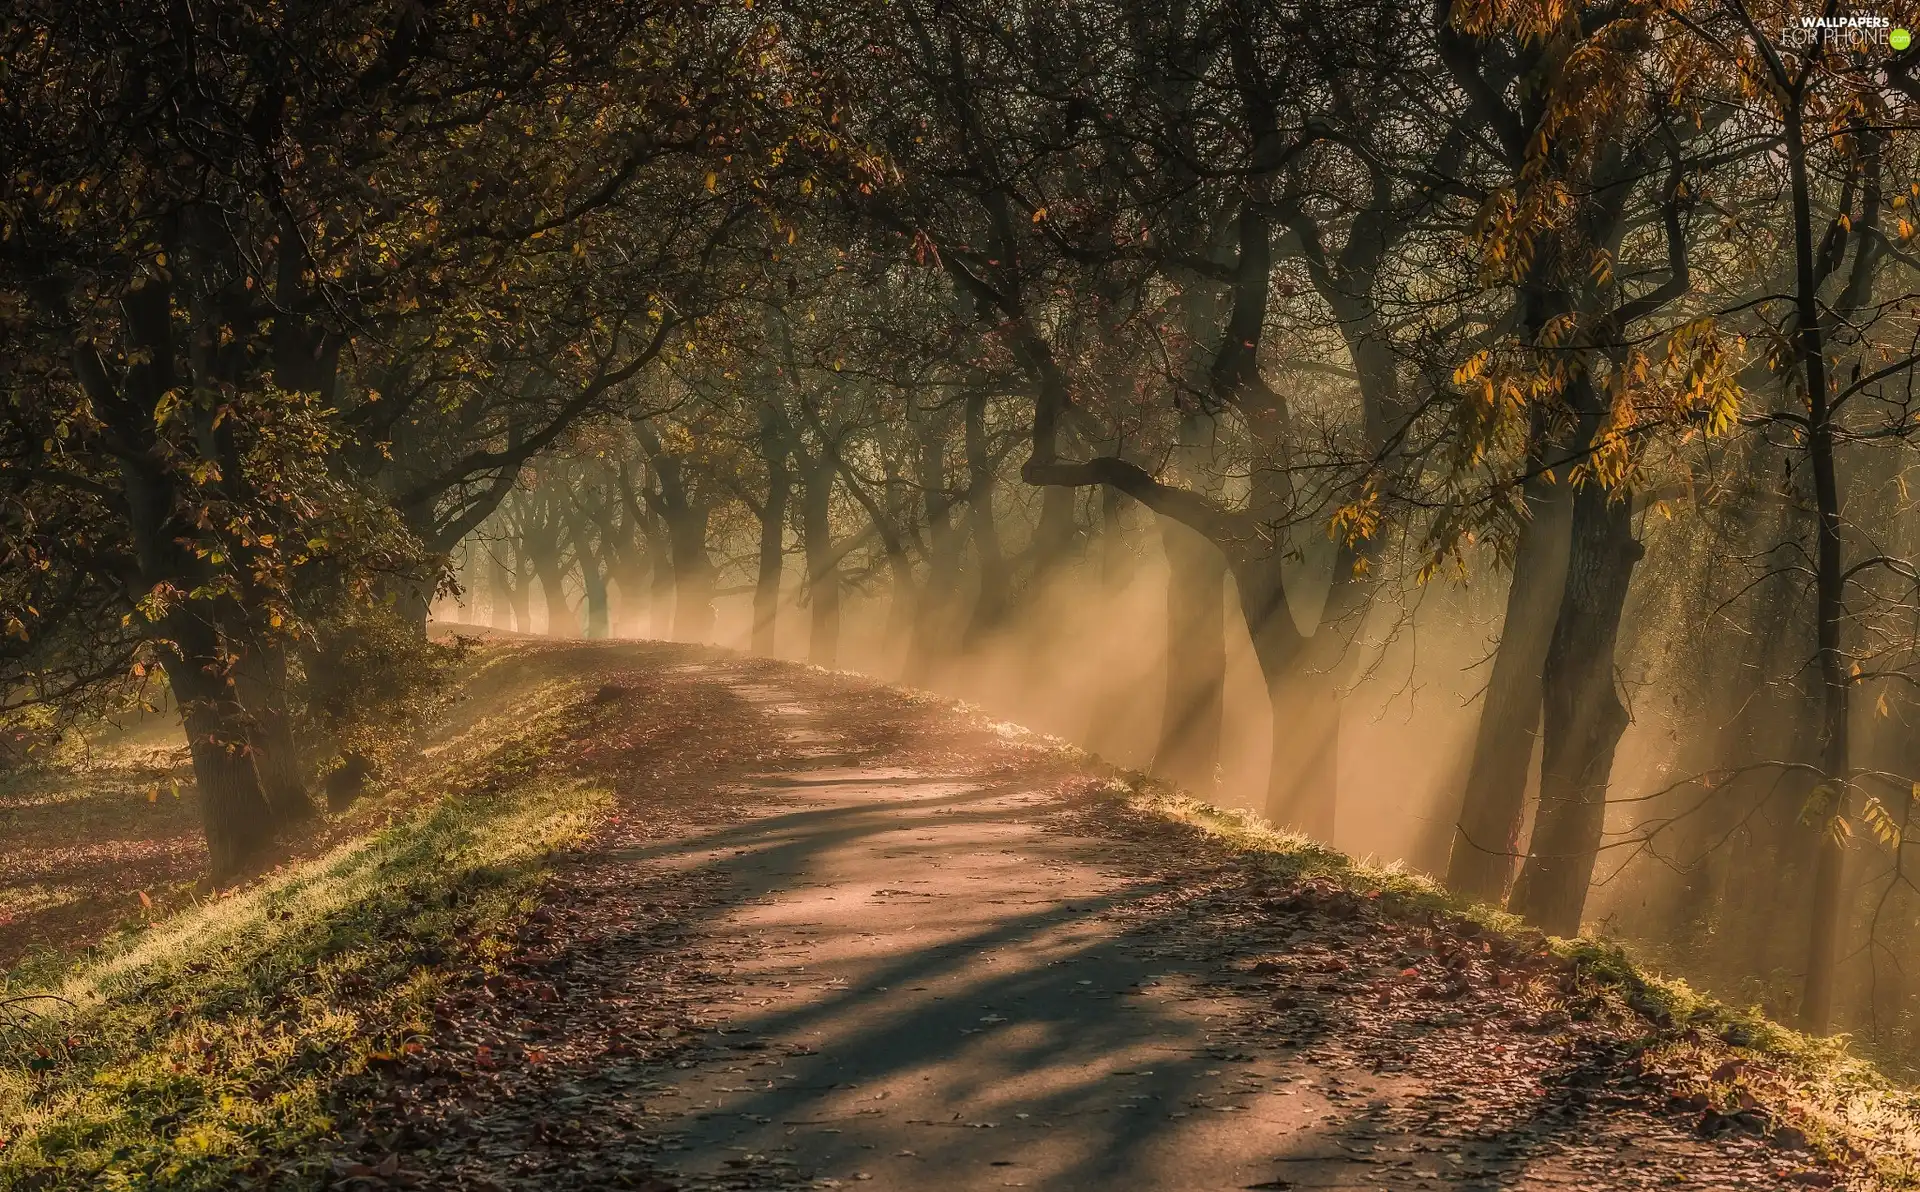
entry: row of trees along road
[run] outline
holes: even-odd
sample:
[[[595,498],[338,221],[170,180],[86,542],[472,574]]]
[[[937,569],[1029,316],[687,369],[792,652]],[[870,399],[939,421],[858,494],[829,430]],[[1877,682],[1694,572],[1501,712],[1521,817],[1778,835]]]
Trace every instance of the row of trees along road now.
[[[1335,830],[1340,732],[1381,632],[1411,632],[1434,589],[1492,594],[1494,633],[1437,863],[1451,887],[1567,933],[1592,914],[1596,883],[1624,871],[1652,910],[1612,911],[1647,946],[1684,950],[1701,979],[1775,998],[1815,1029],[1904,1013],[1900,953],[1920,932],[1903,853],[1915,788],[1914,390],[1917,49],[1805,22],[1786,4],[1122,0],[1030,7],[969,0],[386,3],[164,6],[27,2],[8,14],[0,47],[0,358],[0,594],[7,711],[24,734],[171,695],[191,746],[215,875],[239,874],[277,829],[316,812],[307,786],[322,771],[365,769],[344,726],[365,670],[412,656],[365,642],[418,640],[436,595],[485,602],[499,628],[715,639],[717,600],[751,607],[742,644],[772,654],[784,604],[804,604],[808,658],[839,659],[844,612],[885,596],[884,639],[902,677],[919,683],[1012,624],[1065,615],[1046,595],[1071,575],[1110,595],[1126,583],[1147,520],[1169,566],[1160,770],[1206,787],[1218,758],[1230,639],[1246,641],[1272,716],[1268,780],[1252,800],[1277,822],[1326,839]],[[1656,782],[1622,790],[1614,762],[1648,689],[1683,728]]]

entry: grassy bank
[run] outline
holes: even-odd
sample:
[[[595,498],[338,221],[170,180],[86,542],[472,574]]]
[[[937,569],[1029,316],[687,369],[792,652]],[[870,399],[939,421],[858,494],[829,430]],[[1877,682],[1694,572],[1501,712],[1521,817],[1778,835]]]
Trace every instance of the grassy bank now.
[[[1527,948],[1549,952],[1574,986],[1553,996],[1640,1038],[1643,1068],[1660,1071],[1681,1103],[1694,1112],[1744,1114],[1773,1137],[1794,1131],[1812,1151],[1845,1167],[1851,1188],[1920,1189],[1920,1096],[1849,1050],[1847,1039],[1810,1037],[1771,1021],[1756,1009],[1734,1008],[1636,964],[1616,943],[1587,937],[1569,940],[1540,936],[1512,915],[1453,897],[1428,876],[1395,867],[1366,864],[1295,834],[1277,830],[1256,815],[1214,807],[1138,774],[1127,773],[1113,781],[1112,792],[1135,810],[1190,825],[1237,850],[1253,855],[1278,877],[1322,879],[1361,895],[1378,895],[1388,907],[1410,918],[1428,913],[1466,918]]]
[[[246,886],[113,936],[82,958],[48,958],[10,973],[0,997],[10,999],[16,1023],[0,1041],[10,1062],[0,1068],[0,1188],[193,1189],[320,1186],[327,1178],[325,1139],[335,1131],[343,1084],[365,1069],[370,1054],[401,1049],[428,1028],[421,1011],[451,976],[489,966],[504,952],[503,934],[533,905],[552,853],[584,835],[609,800],[606,790],[545,764],[547,757],[594,716],[585,679],[554,679],[516,692],[516,698],[463,718],[408,779],[408,789],[384,792],[356,814],[379,826]]]

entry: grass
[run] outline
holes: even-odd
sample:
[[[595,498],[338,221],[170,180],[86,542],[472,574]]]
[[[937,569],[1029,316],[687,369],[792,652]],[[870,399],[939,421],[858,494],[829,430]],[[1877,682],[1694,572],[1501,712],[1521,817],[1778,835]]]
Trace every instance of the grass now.
[[[204,864],[204,847],[184,751],[117,745],[0,776],[0,837],[8,846],[0,852],[0,970],[29,954],[59,949],[68,940],[89,939],[140,908],[139,890],[158,900],[175,886],[190,886]]]
[[[1115,777],[1110,791],[1136,810],[1190,825],[1236,850],[1256,855],[1270,871],[1283,878],[1321,878],[1361,895],[1375,895],[1407,918],[1429,913],[1465,918],[1519,942],[1552,951],[1578,982],[1570,998],[1586,998],[1622,1027],[1640,1032],[1644,1067],[1660,1070],[1677,1096],[1693,1098],[1701,1108],[1738,1109],[1750,1097],[1773,1126],[1800,1130],[1816,1155],[1846,1166],[1851,1187],[1882,1189],[1920,1189],[1920,1094],[1889,1078],[1869,1061],[1851,1052],[1846,1037],[1812,1037],[1773,1022],[1757,1009],[1737,1009],[1639,965],[1616,942],[1585,936],[1574,939],[1547,938],[1506,912],[1455,897],[1428,876],[1396,866],[1364,863],[1296,834],[1278,830],[1253,813],[1214,807],[1136,772]]]
[[[386,795],[391,823],[161,920],[121,931],[82,957],[53,957],[10,973],[0,998],[27,998],[36,1015],[0,1038],[10,1063],[0,1067],[0,1188],[194,1189],[322,1186],[329,1180],[327,1142],[337,1129],[345,1088],[380,1053],[400,1050],[426,1030],[425,1009],[450,978],[493,966],[505,952],[504,934],[534,905],[552,853],[583,836],[611,800],[607,790],[542,763],[592,713],[584,680],[551,680],[482,715],[435,748],[434,763],[412,777],[415,789]],[[379,798],[358,815],[379,816]]]

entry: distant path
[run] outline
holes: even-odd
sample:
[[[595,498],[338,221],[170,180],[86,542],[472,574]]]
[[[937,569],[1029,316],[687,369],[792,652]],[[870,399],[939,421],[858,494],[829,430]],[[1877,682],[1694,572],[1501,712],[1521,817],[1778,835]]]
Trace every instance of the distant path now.
[[[507,978],[448,996],[434,1047],[449,1060],[397,1075],[362,1144],[370,1159],[388,1146],[407,1156],[401,1182],[453,1188],[1180,1189],[1773,1188],[1826,1182],[1801,1156],[1746,1136],[1703,1140],[1613,1041],[1527,999],[1532,970],[1504,968],[1450,928],[1386,921],[1370,902],[1330,891],[1288,889],[1184,828],[1146,820],[1097,793],[1101,781],[1062,753],[921,698],[797,667],[646,646],[580,647],[596,672],[618,660],[615,724],[581,762],[621,783],[621,820],[564,868]],[[477,1052],[481,1070],[447,1079]]]

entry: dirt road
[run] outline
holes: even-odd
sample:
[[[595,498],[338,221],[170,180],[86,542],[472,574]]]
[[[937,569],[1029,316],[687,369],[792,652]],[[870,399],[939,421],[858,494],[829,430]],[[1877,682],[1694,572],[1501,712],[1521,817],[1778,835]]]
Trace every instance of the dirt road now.
[[[565,865],[504,975],[453,993],[438,1008],[433,1046],[382,1076],[377,1111],[353,1131],[355,1161],[385,1164],[394,1182],[448,1188],[1278,1189],[1780,1187],[1831,1183],[1786,1133],[1699,1135],[1700,1111],[1673,1106],[1618,1028],[1573,1021],[1550,995],[1554,973],[1448,922],[1405,921],[1346,891],[1289,882],[1190,830],[1131,810],[1107,793],[1105,777],[1067,752],[935,701],[797,667],[654,647],[614,647],[625,668],[601,696],[608,709],[578,765],[617,784],[619,818]]]

